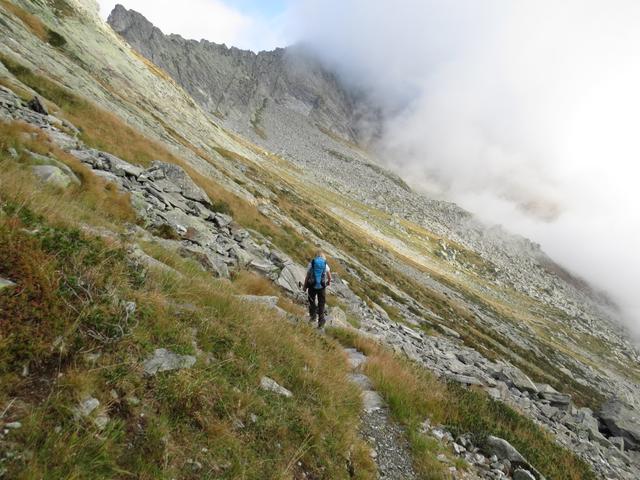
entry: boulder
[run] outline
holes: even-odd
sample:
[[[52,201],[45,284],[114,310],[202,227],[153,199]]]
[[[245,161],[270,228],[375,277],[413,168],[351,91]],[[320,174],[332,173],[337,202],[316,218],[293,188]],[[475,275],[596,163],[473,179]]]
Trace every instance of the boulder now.
[[[194,259],[206,270],[210,272],[217,277],[226,278],[230,278],[229,270],[225,262],[221,257],[202,248],[195,246],[181,246],[178,250],[178,252],[181,256]]]
[[[488,436],[486,440],[485,449],[489,455],[496,455],[497,458],[503,460],[508,460],[513,463],[518,464],[525,464],[527,463],[525,459],[510,443],[503,439],[493,436]]]
[[[552,406],[564,409],[568,407],[571,401],[571,395],[557,392],[553,393],[549,392],[550,393],[543,392],[540,396],[544,399],[550,402]]]
[[[155,350],[153,355],[143,363],[144,371],[146,375],[153,376],[160,372],[193,367],[196,361],[196,357],[189,355],[180,355],[163,348]]]
[[[233,220],[231,216],[225,214],[219,213],[215,213],[212,218],[214,223],[220,228],[223,228],[229,226],[232,222]]]
[[[266,259],[253,259],[249,265],[255,270],[259,272],[264,274],[268,274],[272,272],[278,268]]]
[[[504,367],[498,377],[499,380],[503,380],[512,385],[516,388],[521,391],[526,391],[532,393],[537,393],[538,391],[537,387],[531,380],[531,379],[520,370],[516,368],[510,367]]]
[[[612,398],[602,406],[599,417],[602,422],[613,436],[623,438],[626,450],[640,450],[640,416],[635,408],[615,398]]]
[[[209,246],[213,244],[217,237],[209,228],[204,221],[196,217],[187,214],[179,209],[174,209],[160,214],[172,228],[185,238],[203,247]]]
[[[292,392],[285,388],[280,385],[272,379],[263,375],[260,382],[260,386],[263,390],[272,392],[285,397],[289,398],[293,396]]]
[[[304,281],[306,274],[306,270],[302,267],[293,263],[285,265],[281,271],[276,283],[288,292],[296,294],[301,292],[299,285],[299,283]]]
[[[207,195],[188,175],[182,168],[177,165],[167,163],[159,161],[154,161],[151,168],[148,170],[158,170],[162,172],[165,178],[177,187],[177,191],[186,198],[205,204],[211,205],[211,201]]]
[[[27,104],[27,107],[33,111],[42,115],[49,115],[48,111],[38,96],[34,96]]]
[[[532,473],[527,470],[521,469],[516,469],[513,474],[513,480],[536,480],[536,478]]]
[[[70,175],[57,166],[51,165],[36,165],[31,167],[34,174],[42,181],[56,187],[64,189],[73,183],[78,184],[81,182],[72,174]]]
[[[330,323],[333,327],[344,328],[352,328],[352,326],[348,323],[346,314],[339,306],[331,307],[328,313],[328,316]]]

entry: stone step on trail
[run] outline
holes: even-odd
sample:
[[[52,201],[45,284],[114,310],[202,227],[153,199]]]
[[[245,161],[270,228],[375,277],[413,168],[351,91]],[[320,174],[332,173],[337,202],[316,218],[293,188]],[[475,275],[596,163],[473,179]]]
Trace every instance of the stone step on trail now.
[[[379,393],[374,390],[372,382],[360,369],[366,362],[367,358],[364,354],[353,348],[346,348],[345,352],[353,372],[349,376],[350,380],[362,390],[363,408],[361,419],[360,434],[368,442],[372,449],[371,456],[376,463],[378,470],[378,478],[382,480],[409,480],[417,478],[412,465],[412,460],[408,443],[403,428],[390,419],[390,412]]]

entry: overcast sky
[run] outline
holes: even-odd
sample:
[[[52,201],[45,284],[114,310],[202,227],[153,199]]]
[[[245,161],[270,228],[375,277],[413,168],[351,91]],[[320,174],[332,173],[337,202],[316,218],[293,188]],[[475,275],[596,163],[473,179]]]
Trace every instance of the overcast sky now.
[[[540,243],[551,256],[595,285],[608,290],[622,307],[626,319],[640,328],[640,296],[637,291],[640,274],[640,12],[640,1],[632,0],[395,0],[235,0],[122,0],[123,5],[140,11],[165,31],[258,50],[305,40],[345,75],[373,91],[379,101],[402,110],[389,121],[381,147],[386,162],[416,186],[432,195],[454,200],[490,223],[499,223]],[[115,2],[100,0],[105,18]]]

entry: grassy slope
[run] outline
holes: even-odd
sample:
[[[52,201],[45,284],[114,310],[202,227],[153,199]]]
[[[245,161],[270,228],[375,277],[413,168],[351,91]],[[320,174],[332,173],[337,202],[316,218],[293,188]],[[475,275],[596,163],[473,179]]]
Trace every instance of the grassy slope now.
[[[237,293],[272,293],[272,286],[243,273],[236,282],[215,281],[193,265],[155,247],[155,255],[173,266],[181,275],[143,270],[129,263],[119,240],[106,241],[79,231],[80,222],[117,231],[130,217],[115,191],[98,190],[107,197],[96,212],[91,189],[61,193],[36,185],[25,167],[25,159],[13,160],[3,157],[0,161],[0,276],[16,281],[17,288],[0,293],[0,375],[3,421],[18,420],[24,425],[4,439],[2,447],[17,454],[3,465],[10,478],[149,478],[200,478],[204,475],[219,478],[294,478],[302,468],[317,478],[348,478],[347,461],[353,462],[360,478],[370,478],[373,466],[356,432],[360,402],[357,390],[347,381],[345,361],[335,343],[313,334],[311,330],[273,317],[275,313],[242,303],[232,296]],[[194,368],[145,378],[139,363],[159,346],[184,354],[200,354]],[[110,416],[109,425],[102,431],[89,419],[75,420],[72,409],[89,394],[101,400],[98,413]],[[23,144],[19,126],[1,126],[1,147],[32,148],[36,139]],[[268,375],[294,392],[293,399],[285,399],[258,389],[260,376]],[[135,301],[138,307],[133,318],[124,313],[126,301]],[[101,353],[97,361],[87,360],[90,353]],[[188,460],[198,461],[202,466],[196,470]]]

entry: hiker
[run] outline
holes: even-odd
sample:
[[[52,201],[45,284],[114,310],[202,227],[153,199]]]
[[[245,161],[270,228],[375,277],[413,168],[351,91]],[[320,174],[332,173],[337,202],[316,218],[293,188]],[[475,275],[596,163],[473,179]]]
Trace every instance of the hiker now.
[[[305,278],[304,287],[308,294],[310,322],[315,322],[317,313],[318,319],[318,328],[322,329],[326,323],[325,315],[326,289],[331,283],[331,276],[330,269],[325,256],[322,251],[317,251],[314,258],[311,261]]]

